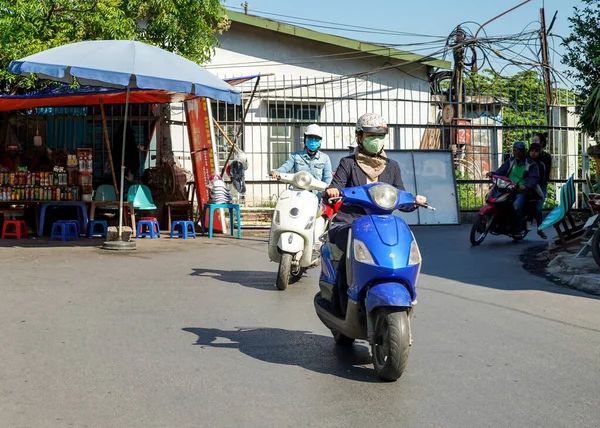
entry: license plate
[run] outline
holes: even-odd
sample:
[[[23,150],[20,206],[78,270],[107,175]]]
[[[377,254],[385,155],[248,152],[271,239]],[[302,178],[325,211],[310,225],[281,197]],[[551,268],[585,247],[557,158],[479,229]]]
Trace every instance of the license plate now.
[[[588,219],[584,226],[584,228],[588,228],[593,226],[597,220],[598,218],[598,214],[596,214]]]

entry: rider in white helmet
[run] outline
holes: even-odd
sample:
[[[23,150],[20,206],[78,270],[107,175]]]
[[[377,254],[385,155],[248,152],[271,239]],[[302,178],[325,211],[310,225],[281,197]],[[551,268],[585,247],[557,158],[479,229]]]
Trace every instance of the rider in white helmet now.
[[[291,171],[295,173],[301,171],[308,171],[317,179],[329,184],[332,179],[332,168],[329,156],[319,150],[323,139],[323,133],[318,124],[311,124],[306,129],[304,135],[304,149],[293,153],[281,167],[272,172],[272,176],[275,180],[280,178],[280,173],[287,173]]]
[[[405,190],[402,179],[399,165],[396,161],[387,158],[384,148],[388,131],[388,126],[385,120],[379,115],[371,113],[366,113],[358,119],[355,130],[357,146],[353,155],[341,159],[332,182],[326,192],[327,197],[331,198],[340,196],[340,189],[351,187],[363,186],[369,183],[380,182],[387,183],[401,190]],[[348,237],[351,225],[355,219],[366,214],[364,210],[357,206],[346,206],[342,205],[334,219],[329,232],[329,241],[334,244],[343,252],[338,267],[332,302],[332,310],[336,315],[343,316],[347,303],[348,297],[347,293],[348,287],[346,276],[346,256]],[[416,201],[422,204],[426,204],[426,199],[422,196],[417,196]]]

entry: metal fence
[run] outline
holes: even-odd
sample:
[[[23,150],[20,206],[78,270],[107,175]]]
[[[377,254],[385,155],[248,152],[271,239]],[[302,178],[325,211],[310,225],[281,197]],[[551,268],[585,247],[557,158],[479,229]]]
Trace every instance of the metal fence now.
[[[253,100],[248,100],[255,83],[251,81],[240,86],[248,113],[242,125],[243,108],[219,102],[213,105],[213,115],[232,140],[242,128],[240,145],[248,155],[250,166],[246,176],[248,190],[246,195],[238,195],[239,201],[245,209],[252,209],[254,214],[248,215],[246,224],[268,224],[268,209],[274,206],[282,186],[267,179],[268,174],[283,163],[291,153],[303,147],[303,130],[309,123],[317,123],[325,130],[323,149],[346,149],[355,144],[354,124],[359,116],[367,112],[378,113],[388,120],[390,130],[386,148],[395,150],[416,149],[446,149],[454,152],[459,198],[461,210],[473,210],[481,207],[487,188],[485,173],[496,169],[510,154],[512,145],[517,139],[529,143],[536,132],[548,132],[548,150],[554,158],[548,205],[555,205],[560,184],[573,174],[581,186],[590,170],[585,151],[587,142],[578,131],[574,94],[562,89],[555,89],[553,103],[547,109],[543,82],[530,74],[524,74],[521,79],[472,79],[465,87],[461,103],[456,103],[450,90],[438,84],[435,94],[428,80],[413,75],[397,81],[383,81],[376,78],[265,77],[260,81]],[[222,136],[217,135],[220,162],[225,162],[230,147]]]

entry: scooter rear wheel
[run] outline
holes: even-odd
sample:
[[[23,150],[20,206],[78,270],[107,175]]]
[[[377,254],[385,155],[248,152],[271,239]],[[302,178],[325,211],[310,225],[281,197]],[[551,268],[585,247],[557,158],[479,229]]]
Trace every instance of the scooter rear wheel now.
[[[292,255],[288,253],[282,253],[276,281],[276,288],[282,291],[287,289],[290,280],[292,263]]]
[[[396,381],[403,373],[407,365],[410,345],[410,335],[408,317],[406,311],[402,311],[395,308],[378,308],[375,314],[375,341],[371,348],[372,352],[374,367],[379,378],[386,381]]]
[[[477,219],[474,223],[471,230],[470,237],[470,241],[473,246],[480,245],[485,239],[489,231],[491,224],[493,220],[490,215],[483,215],[479,214]]]

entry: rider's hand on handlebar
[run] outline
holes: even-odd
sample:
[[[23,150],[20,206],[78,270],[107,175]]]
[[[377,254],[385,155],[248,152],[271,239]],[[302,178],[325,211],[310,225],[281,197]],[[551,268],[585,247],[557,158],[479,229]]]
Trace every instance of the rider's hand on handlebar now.
[[[523,185],[520,185],[519,188],[519,190],[527,190],[527,187]]]
[[[417,195],[415,199],[417,205],[425,205],[427,204],[427,200],[426,197],[419,195]]]
[[[493,175],[493,172],[489,171],[491,172],[487,172],[486,175],[486,177],[489,178]]]
[[[271,176],[272,176],[273,179],[278,180],[282,177],[281,176],[279,172],[275,171],[273,171]]]
[[[326,193],[329,198],[336,198],[340,196],[340,190],[336,188],[330,188],[326,190]]]

